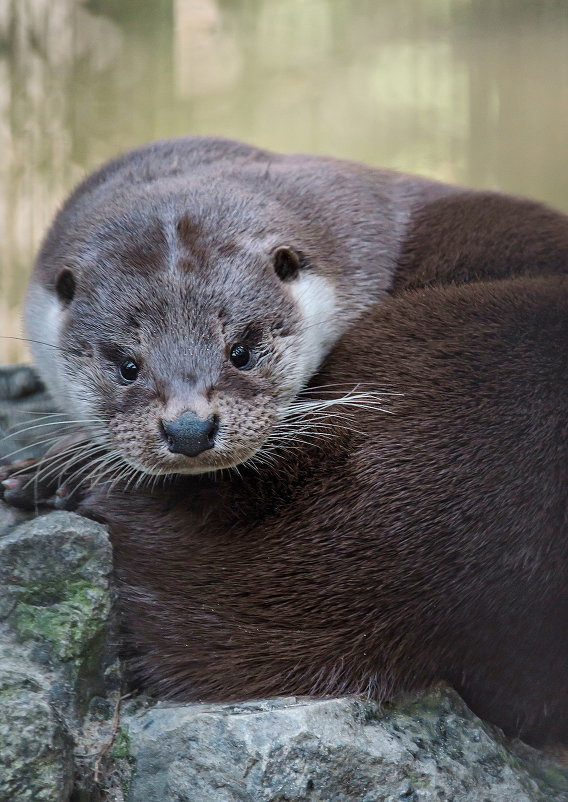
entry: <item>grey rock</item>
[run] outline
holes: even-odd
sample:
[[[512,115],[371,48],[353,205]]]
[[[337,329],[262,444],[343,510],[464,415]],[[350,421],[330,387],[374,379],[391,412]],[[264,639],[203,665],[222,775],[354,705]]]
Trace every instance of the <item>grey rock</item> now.
[[[382,710],[374,703],[356,698],[313,700],[290,698],[234,705],[196,705],[174,706],[161,704],[125,719],[134,774],[128,802],[274,802],[505,802],[547,802],[568,800],[568,775],[551,767],[548,779],[531,777],[529,761],[509,750],[498,733],[478,720],[452,691],[440,690],[410,702]]]
[[[17,365],[15,366],[0,366],[0,464],[22,459],[37,458],[43,455],[49,446],[48,439],[62,433],[65,428],[61,423],[66,417],[57,413],[52,400],[46,392],[35,370],[31,366]]]
[[[31,665],[20,659],[16,667],[4,662],[0,670],[0,802],[66,802],[69,798],[73,787],[74,773],[72,742],[68,729],[48,700],[41,678]]]
[[[28,365],[2,365],[0,368],[0,399],[7,401],[19,401],[44,392],[44,387],[37,373],[33,367]]]
[[[68,512],[55,512],[18,526],[0,540],[0,620],[5,620],[20,639],[38,645],[36,652],[51,664],[66,665],[79,680],[93,661],[93,650],[100,649],[110,611],[110,575],[112,567],[112,556],[108,537],[102,526]]]
[[[29,513],[24,511],[7,505],[0,501],[0,538],[12,531],[16,526],[28,520],[33,516]]]
[[[5,530],[0,542],[0,802],[68,801],[74,788],[80,802],[100,800],[93,775],[96,756],[112,734],[112,718],[121,683],[109,621],[112,602],[110,579],[112,556],[107,533],[100,525],[71,513],[56,512],[17,525],[21,513],[12,513],[0,501],[0,530]],[[97,728],[93,727],[90,714],[97,698],[103,701],[98,705]],[[99,740],[83,737],[84,730],[91,736],[95,729]]]

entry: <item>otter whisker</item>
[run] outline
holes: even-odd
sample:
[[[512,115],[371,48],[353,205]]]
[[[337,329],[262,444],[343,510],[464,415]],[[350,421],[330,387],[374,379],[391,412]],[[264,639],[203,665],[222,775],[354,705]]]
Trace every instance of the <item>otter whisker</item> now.
[[[319,429],[323,429],[334,430],[344,422],[347,424],[352,424],[354,420],[354,416],[350,415],[342,415],[331,413],[324,415],[305,414],[295,419],[294,418],[283,420],[276,428],[284,427],[288,430],[292,430],[296,429],[301,430],[308,424]]]
[[[355,387],[353,390],[337,398],[293,401],[288,408],[289,410],[300,409],[305,409],[326,408],[330,406],[341,405],[360,406],[367,404],[375,408],[377,403],[384,403],[385,394],[374,392],[365,392],[357,391]]]
[[[295,429],[291,430],[285,429],[276,431],[267,437],[266,442],[280,442],[292,440],[293,443],[302,443],[305,445],[312,445],[320,441],[321,439],[333,437],[334,432],[318,432],[310,431],[305,428],[299,430]]]
[[[326,390],[331,392],[330,388],[348,388],[350,391],[357,390],[364,387],[372,387],[376,389],[372,392],[378,392],[382,394],[383,390],[379,389],[377,382],[365,380],[354,384],[351,382],[331,382],[319,385],[310,385],[298,391],[297,395],[301,395],[305,393],[310,393],[316,391],[322,391]]]
[[[86,464],[81,465],[77,470],[70,478],[71,482],[75,476],[79,477],[83,473],[88,472],[83,478],[84,481],[97,483],[98,475],[102,468],[107,466],[114,461],[115,457],[114,452],[105,452],[97,456],[93,455],[93,458]]]
[[[136,478],[136,482],[133,489],[137,490],[142,487],[146,484],[151,484],[151,477],[152,475],[140,470],[138,470],[134,475],[133,473],[132,479]],[[129,480],[126,485],[126,489],[128,489],[131,480]],[[150,467],[154,468],[156,467],[155,463]]]
[[[127,463],[125,463],[123,459],[113,461],[112,465],[103,473],[99,479],[100,483],[104,478],[106,483],[108,483],[108,492],[111,493],[119,484],[132,475],[133,467]]]
[[[80,459],[80,450],[78,446],[82,444],[75,444],[75,448],[70,448],[68,453],[63,454],[64,458],[63,460],[59,459],[57,464],[54,469],[46,473],[45,478],[43,474],[45,470],[38,470],[33,477],[35,497],[37,501],[40,480],[43,481],[50,475],[55,473],[59,479],[63,471],[66,470],[68,465],[73,465],[76,459]],[[53,462],[48,462],[49,466],[53,464]]]
[[[165,473],[158,473],[150,474],[140,471],[141,475],[135,488],[142,487],[143,483],[146,482],[152,493],[155,489],[161,480],[164,485],[167,480],[171,478],[171,474]],[[157,469],[161,467],[158,461],[154,460],[151,466],[152,469]]]
[[[116,476],[113,472],[130,468],[124,461],[121,450],[112,450],[106,455],[106,459],[102,460],[93,472],[87,477],[87,481],[91,481],[96,485],[102,484],[104,480],[114,483]]]
[[[304,421],[301,425],[296,425],[275,430],[274,435],[278,438],[290,438],[295,439],[299,435],[312,438],[314,440],[318,440],[322,438],[332,438],[337,436],[340,431],[350,432],[356,434],[364,436],[365,432],[345,423],[339,422],[332,424],[328,424],[318,421]]]
[[[230,466],[229,469],[230,471],[235,473],[238,477],[238,478],[242,480],[242,475],[237,465],[233,465],[235,466]]]
[[[334,431],[338,428],[345,427],[356,430],[354,425],[359,419],[351,413],[340,414],[339,412],[320,412],[316,410],[304,413],[294,418],[287,418],[282,420],[275,428],[277,429],[284,428],[288,430],[301,430],[308,427],[313,429]]]
[[[5,339],[9,339],[42,345],[48,347],[61,351],[65,353],[70,353],[81,356],[84,355],[84,351],[70,347],[63,348],[52,343],[46,343],[48,342],[28,338],[5,335],[0,335],[0,338]]]
[[[317,426],[321,429],[327,429],[332,430],[336,428],[340,422],[345,422],[350,425],[355,421],[351,415],[340,415],[336,413],[316,414],[318,413],[310,412],[293,417],[283,418],[273,427],[275,431],[281,430],[292,431],[301,431],[306,428],[310,427],[312,428]]]
[[[47,461],[47,468],[56,463],[64,468],[72,466],[80,459],[84,461],[89,460],[95,455],[101,451],[105,452],[109,449],[106,443],[100,443],[90,440],[85,436],[78,441],[71,443],[68,447],[58,454],[51,455],[46,453],[44,460]]]
[[[52,416],[59,416],[63,414],[62,412],[43,412],[39,410],[32,410],[34,411],[26,410],[15,410],[15,414],[24,415],[37,415],[39,420]]]
[[[54,435],[54,436],[30,443],[19,448],[5,455],[2,455],[2,459],[6,460],[32,447],[38,447],[36,446],[46,445],[47,443],[54,442],[61,439],[61,435]]]
[[[383,408],[384,398],[383,393],[359,391],[359,384],[350,388],[348,392],[338,397],[332,398],[293,401],[288,407],[280,412],[280,417],[257,454],[266,454],[271,451],[296,450],[301,446],[313,446],[325,438],[330,438],[342,431],[364,436],[364,432],[354,426],[355,410],[372,411],[380,411],[391,415],[393,411]]]
[[[76,461],[84,456],[84,441],[80,443],[75,443],[67,449],[53,457],[45,454],[38,463],[38,468],[23,486],[24,489],[33,485],[34,489],[34,498],[37,506],[39,494],[39,484],[52,475],[60,475],[70,468]],[[12,476],[16,476],[27,473],[29,469],[24,468],[13,473]],[[46,463],[44,467],[41,467],[44,462]]]
[[[86,481],[90,482],[95,486],[102,484],[108,484],[109,493],[114,488],[125,469],[125,464],[121,454],[117,452],[110,453],[107,459],[99,464]]]
[[[113,474],[114,471],[120,468],[123,463],[120,451],[111,451],[93,460],[89,465],[83,466],[73,475],[83,484],[88,484],[93,487],[102,483],[104,478]],[[85,471],[89,471],[86,475],[82,475]]]
[[[150,482],[152,475],[141,469],[127,462],[122,459],[122,470],[117,470],[117,473],[111,483],[110,488],[111,491],[118,483],[125,482],[124,492],[128,490],[134,480],[136,480],[135,490],[139,488],[145,481]],[[157,478],[161,478],[159,474]]]
[[[148,480],[149,475],[144,471],[137,468],[129,464],[130,473],[126,481],[125,490],[128,490],[132,483],[136,480],[134,487],[134,489],[138,489],[144,482]]]
[[[3,438],[4,441],[12,437],[17,436],[36,429],[51,426],[62,426],[66,425],[68,426],[89,423],[97,423],[102,424],[106,421],[99,419],[86,419],[82,420],[71,420],[55,421],[29,426],[15,431]]]
[[[35,475],[37,479],[43,481],[54,475],[61,475],[76,463],[78,459],[84,456],[84,450],[81,446],[85,444],[81,444],[68,449],[52,458],[46,459],[41,461]],[[41,466],[45,461],[45,465]]]
[[[128,465],[125,466],[123,462],[117,462],[109,473],[109,475],[106,480],[108,483],[108,492],[112,493],[116,487],[120,485],[126,479],[132,474],[132,466]]]
[[[37,461],[38,466],[40,466],[45,462],[47,462],[47,467],[52,467],[54,458],[50,458],[48,463],[47,460],[49,455],[43,455],[43,457]],[[12,472],[11,476],[16,476],[28,473],[30,469],[28,465],[16,471]],[[55,441],[60,438],[49,438],[49,440],[41,441],[43,445],[44,444],[53,440]],[[67,450],[61,454],[57,455],[57,459],[62,456],[67,456]],[[19,449],[19,451],[23,450],[29,446],[27,446],[23,449]]]
[[[349,410],[344,411],[337,409],[330,413],[327,410],[331,407],[336,407],[335,403],[326,405],[314,405],[308,408],[288,412],[282,416],[282,421],[297,420],[308,420],[317,417],[321,417],[332,420],[333,418],[350,419],[354,419],[354,413]],[[394,411],[380,406],[371,405],[360,403],[356,409],[367,412],[381,412],[387,414],[394,414]],[[352,409],[357,405],[352,404]]]
[[[150,484],[151,491],[153,492],[156,488],[161,479],[164,485],[167,480],[172,476],[168,474],[155,474],[153,478],[151,479]],[[157,467],[157,462],[154,466]]]
[[[137,490],[142,487],[150,485],[155,478],[156,474],[150,473],[144,470],[131,466],[133,472],[127,480],[125,488],[127,490],[133,485],[134,490]],[[154,462],[151,467],[153,469],[158,466]],[[161,479],[162,474],[157,474],[157,477]]]
[[[249,467],[255,470],[260,476],[262,467],[265,466],[275,472],[278,477],[282,476],[282,471],[278,469],[278,461],[271,456],[273,455],[263,452],[261,448],[253,457],[243,463],[242,462],[243,467]]]
[[[29,419],[15,423],[8,427],[4,431],[11,432],[17,429],[17,427],[22,427],[30,423],[36,423],[40,421],[44,421],[55,416],[51,414],[40,415],[37,413],[29,413],[37,416],[30,421]],[[54,413],[61,418],[62,414],[60,413]]]
[[[283,423],[278,426],[273,428],[272,432],[268,435],[267,440],[273,437],[286,436],[294,436],[298,434],[305,434],[315,438],[319,436],[324,436],[328,433],[324,431],[315,431],[308,428],[308,422],[295,422],[291,424]],[[329,434],[333,434],[332,430]]]
[[[307,410],[299,411],[294,415],[283,416],[278,425],[294,427],[301,426],[307,423],[313,423],[318,422],[322,424],[327,423],[330,427],[338,420],[352,422],[356,419],[352,412],[346,412],[322,410],[314,409],[316,410]]]
[[[85,460],[85,440],[82,443],[76,444],[60,454],[49,460],[44,468],[36,471],[36,479],[43,481],[54,475],[61,477],[80,461]],[[80,469],[66,479],[70,482],[76,473],[80,473]],[[93,448],[94,453],[101,450],[102,446],[98,446]],[[82,469],[87,470],[89,466],[82,465]]]

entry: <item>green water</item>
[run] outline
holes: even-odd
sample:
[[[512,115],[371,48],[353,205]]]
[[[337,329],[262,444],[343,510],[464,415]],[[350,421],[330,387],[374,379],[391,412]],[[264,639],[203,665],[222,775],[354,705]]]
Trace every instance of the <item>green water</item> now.
[[[498,188],[539,198],[568,211],[565,153],[568,140],[568,0],[239,0],[0,0],[0,334],[18,336],[20,300],[37,245],[59,203],[75,182],[111,155],[151,139],[193,133],[214,133],[237,137],[274,149],[332,154],[479,187]],[[0,339],[0,362],[21,359],[25,354],[20,342]]]

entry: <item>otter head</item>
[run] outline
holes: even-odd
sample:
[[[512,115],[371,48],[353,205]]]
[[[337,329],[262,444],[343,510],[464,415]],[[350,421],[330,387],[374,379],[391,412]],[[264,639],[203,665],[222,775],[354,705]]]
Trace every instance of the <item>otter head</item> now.
[[[100,465],[114,471],[127,465],[147,474],[197,474],[235,466],[252,458],[259,451],[296,396],[312,376],[340,333],[334,280],[325,276],[294,234],[294,225],[271,225],[271,210],[221,204],[207,205],[202,201],[179,213],[183,198],[168,199],[160,207],[133,211],[101,204],[68,233],[65,211],[48,236],[39,257],[26,304],[26,321],[30,338],[49,345],[34,344],[32,350],[46,384],[58,403],[101,450]]]

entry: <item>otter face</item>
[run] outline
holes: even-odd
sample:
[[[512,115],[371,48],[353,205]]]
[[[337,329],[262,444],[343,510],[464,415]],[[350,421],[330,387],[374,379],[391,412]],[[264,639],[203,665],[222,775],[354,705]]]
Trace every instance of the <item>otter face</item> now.
[[[214,241],[185,216],[168,226],[161,219],[141,228],[134,219],[111,221],[65,253],[42,254],[28,295],[26,317],[29,337],[57,347],[33,346],[33,352],[44,379],[59,405],[115,460],[110,465],[125,463],[146,474],[197,474],[235,466],[255,456],[298,392],[305,386],[339,335],[335,292],[331,280],[320,275],[299,249],[270,235],[221,242],[217,229]]]

